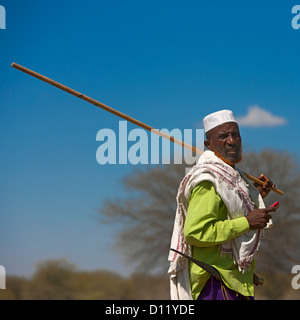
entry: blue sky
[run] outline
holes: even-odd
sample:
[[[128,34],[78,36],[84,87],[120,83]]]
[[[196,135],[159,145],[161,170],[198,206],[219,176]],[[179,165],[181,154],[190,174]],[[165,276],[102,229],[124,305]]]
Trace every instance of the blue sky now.
[[[286,150],[299,156],[298,130],[300,115],[300,30],[294,30],[291,25],[293,7],[298,1],[253,1],[247,5],[240,1],[119,1],[41,1],[1,0],[0,4],[6,8],[6,30],[0,30],[0,141],[1,147],[0,168],[0,195],[2,231],[0,235],[0,264],[4,266],[8,274],[29,275],[33,273],[35,264],[42,260],[64,258],[85,270],[108,268],[126,274],[132,270],[122,262],[120,253],[111,249],[119,224],[104,225],[99,222],[97,211],[104,199],[125,193],[119,181],[134,169],[133,165],[100,165],[96,160],[96,151],[100,144],[96,139],[97,132],[105,127],[118,131],[119,119],[115,116],[12,68],[10,63],[15,62],[51,78],[159,129],[164,128],[194,129],[202,127],[202,118],[209,113],[225,108],[231,109],[237,117],[244,117],[241,130],[245,147],[251,150],[258,150],[268,147],[279,151]],[[252,118],[267,120],[253,128]],[[128,131],[137,127],[128,124]],[[248,114],[252,107],[252,117]]]

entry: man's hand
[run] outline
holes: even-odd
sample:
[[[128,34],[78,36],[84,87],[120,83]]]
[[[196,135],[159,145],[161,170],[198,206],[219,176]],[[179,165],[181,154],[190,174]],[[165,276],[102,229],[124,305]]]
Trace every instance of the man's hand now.
[[[278,209],[279,205],[278,203],[276,206],[268,208],[262,209],[255,209],[249,213],[248,214],[246,217],[246,218],[248,221],[251,230],[252,229],[262,229],[266,227],[268,222],[269,221],[271,217],[269,213],[274,212]]]
[[[275,185],[268,177],[263,174],[256,178],[264,182],[263,186],[256,183],[254,183],[254,185],[259,191],[262,197],[263,198],[264,198],[268,195],[271,190],[271,189],[275,187]]]

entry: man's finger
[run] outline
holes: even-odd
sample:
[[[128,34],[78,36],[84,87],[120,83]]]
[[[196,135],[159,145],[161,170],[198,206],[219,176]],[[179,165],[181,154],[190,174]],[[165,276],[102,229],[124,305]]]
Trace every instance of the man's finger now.
[[[278,209],[279,205],[278,203],[277,205],[276,205],[272,207],[266,208],[265,211],[266,213],[273,212],[274,212]]]

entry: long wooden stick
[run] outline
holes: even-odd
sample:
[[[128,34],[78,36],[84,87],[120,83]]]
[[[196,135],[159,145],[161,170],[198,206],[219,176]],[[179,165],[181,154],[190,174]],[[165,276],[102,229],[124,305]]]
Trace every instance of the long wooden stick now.
[[[135,119],[104,104],[83,94],[68,87],[49,78],[42,75],[27,68],[15,63],[12,63],[12,67],[30,75],[36,78],[54,86],[77,97],[90,103],[111,113],[144,129],[154,133],[173,142],[198,154],[202,154],[203,151],[193,146],[179,140],[144,123]],[[255,182],[260,185],[264,185],[264,182],[244,172],[242,173],[249,179]],[[283,196],[284,192],[276,188],[272,188],[272,192],[273,191]]]

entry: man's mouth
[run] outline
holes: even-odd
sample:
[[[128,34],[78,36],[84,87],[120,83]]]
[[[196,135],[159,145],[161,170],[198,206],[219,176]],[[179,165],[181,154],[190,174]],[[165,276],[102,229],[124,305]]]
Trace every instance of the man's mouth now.
[[[226,153],[231,154],[236,154],[240,151],[237,149],[230,149],[226,151],[228,152]]]

